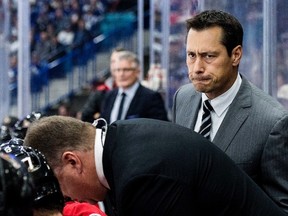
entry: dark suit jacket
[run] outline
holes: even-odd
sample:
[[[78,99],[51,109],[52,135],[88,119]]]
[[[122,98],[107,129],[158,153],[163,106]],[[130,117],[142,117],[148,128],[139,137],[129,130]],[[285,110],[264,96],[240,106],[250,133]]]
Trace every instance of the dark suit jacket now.
[[[101,109],[101,105],[104,98],[105,94],[107,91],[108,90],[96,90],[90,94],[86,102],[82,108],[81,111],[82,112],[81,119],[83,121],[89,122],[94,123],[92,122],[96,119],[94,117],[95,113],[99,113],[100,115]]]
[[[259,185],[278,205],[288,213],[288,113],[277,101],[242,77],[242,84],[225,117],[213,141],[213,143],[221,149]],[[180,88],[176,93],[174,97],[172,116],[172,121],[188,128],[193,129],[196,122],[198,112],[201,102],[201,93],[195,91],[191,83]]]
[[[167,113],[164,102],[160,93],[151,90],[141,85],[140,84],[132,100],[126,115],[125,119],[142,118],[150,118],[162,120],[168,120]],[[118,93],[118,89],[114,89],[106,94],[103,104],[101,115],[102,118],[106,119],[107,122],[110,122],[110,117],[112,109]]]
[[[273,216],[286,215],[230,158],[217,147],[200,135],[184,127],[165,121],[150,119],[134,119],[128,120],[116,121],[108,127],[103,154],[103,167],[106,178],[111,189],[110,197],[115,208],[116,215],[125,216],[160,216],[193,215],[198,216],[202,215],[225,216]]]

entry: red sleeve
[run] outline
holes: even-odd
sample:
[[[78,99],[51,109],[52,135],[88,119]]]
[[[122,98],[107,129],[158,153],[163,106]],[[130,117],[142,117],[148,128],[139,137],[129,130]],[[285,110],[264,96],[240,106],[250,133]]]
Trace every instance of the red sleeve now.
[[[94,205],[87,203],[83,203],[71,201],[65,204],[63,211],[63,216],[108,216],[102,211],[101,211],[98,205]]]

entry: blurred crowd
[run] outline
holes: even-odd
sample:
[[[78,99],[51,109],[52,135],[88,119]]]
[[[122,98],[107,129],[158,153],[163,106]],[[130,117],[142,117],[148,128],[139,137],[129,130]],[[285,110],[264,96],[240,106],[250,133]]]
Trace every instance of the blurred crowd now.
[[[48,64],[63,56],[71,50],[81,46],[101,33],[100,23],[106,13],[117,11],[120,4],[121,0],[44,0],[40,1],[30,0],[30,9],[31,15],[30,22],[31,26],[30,37],[31,65],[31,93],[38,93],[47,82],[47,76],[61,76],[61,73],[66,72],[64,67],[54,73],[50,71],[49,75],[47,74],[48,68]],[[10,1],[11,24],[9,42],[10,40],[10,68],[8,72],[9,78],[9,86],[11,94],[11,104],[15,104],[17,92],[17,53],[18,49],[17,26],[18,22],[17,13],[17,1]]]
[[[101,20],[104,14],[111,11],[116,10],[119,0],[44,0],[41,1],[30,1],[31,7],[31,33],[30,38],[31,48],[31,52],[35,51],[41,60],[45,59],[45,60],[50,61],[57,56],[57,52],[61,52],[62,47],[76,46],[88,39],[89,36],[98,34],[97,30],[97,25]],[[12,45],[17,43],[17,5],[15,1],[10,4],[11,12],[11,35],[10,40]],[[11,47],[11,53],[16,52],[17,50],[17,45]]]

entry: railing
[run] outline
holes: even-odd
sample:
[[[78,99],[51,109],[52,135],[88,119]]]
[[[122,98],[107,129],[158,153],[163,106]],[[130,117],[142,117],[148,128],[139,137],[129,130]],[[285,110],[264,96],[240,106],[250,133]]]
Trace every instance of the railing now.
[[[115,13],[107,14],[101,23],[100,28],[101,34],[86,42],[72,49],[66,49],[62,56],[48,63],[46,62],[42,62],[37,66],[39,73],[32,74],[31,79],[31,86],[32,110],[45,111],[60,101],[76,93],[94,80],[103,77],[103,71],[109,67],[109,57],[111,49],[120,45],[133,51],[136,50],[135,44],[136,22],[135,14],[127,12],[129,13]]]

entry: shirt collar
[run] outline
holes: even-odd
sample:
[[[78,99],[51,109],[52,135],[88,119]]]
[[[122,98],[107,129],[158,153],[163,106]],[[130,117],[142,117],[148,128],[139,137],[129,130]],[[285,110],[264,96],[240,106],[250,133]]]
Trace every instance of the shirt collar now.
[[[124,91],[126,95],[126,96],[131,97],[129,96],[133,97],[135,94],[140,84],[138,81],[136,82],[131,86],[128,88],[124,90],[123,88],[119,88],[118,95],[118,96],[122,94]]]
[[[106,124],[106,130],[105,130],[101,128],[96,128],[95,140],[94,145],[94,153],[96,170],[98,177],[99,181],[107,188],[110,189],[109,185],[106,178],[104,174],[103,165],[103,159],[102,161],[103,155],[103,150],[106,136],[107,128],[107,122]],[[99,120],[102,120],[100,119],[94,121],[93,126],[95,126],[96,127]]]
[[[221,95],[211,100],[210,102],[217,116],[221,116],[230,105],[231,104],[240,88],[242,81],[242,79],[239,73],[238,73],[237,77],[234,83],[231,87],[230,89],[229,89]],[[205,93],[202,93],[202,101],[204,101],[208,98]]]

